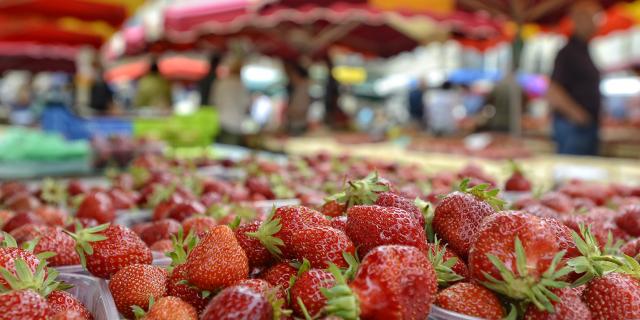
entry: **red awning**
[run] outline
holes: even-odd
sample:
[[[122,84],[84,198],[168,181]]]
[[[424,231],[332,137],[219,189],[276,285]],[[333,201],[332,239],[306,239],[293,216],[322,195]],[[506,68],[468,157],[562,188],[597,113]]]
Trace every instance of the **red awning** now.
[[[98,48],[102,43],[103,39],[98,35],[62,29],[55,23],[47,20],[40,20],[36,19],[24,20],[18,19],[14,17],[9,17],[5,15],[0,15],[0,41],[9,42],[31,42],[41,44],[76,46],[87,45]]]
[[[103,21],[113,26],[118,27],[123,23],[126,18],[126,9],[121,5],[94,2],[79,0],[4,0],[0,2],[0,13],[16,17],[25,16],[39,16],[51,19],[69,17],[87,21]]]

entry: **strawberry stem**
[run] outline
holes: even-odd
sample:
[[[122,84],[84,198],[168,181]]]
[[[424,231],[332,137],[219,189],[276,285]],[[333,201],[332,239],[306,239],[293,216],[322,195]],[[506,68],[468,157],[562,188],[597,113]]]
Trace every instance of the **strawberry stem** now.
[[[324,310],[328,315],[334,315],[346,320],[354,320],[359,319],[360,311],[358,298],[346,282],[345,278],[338,267],[334,264],[330,264],[328,270],[332,273],[337,283],[331,288],[321,288],[322,294],[328,299]]]
[[[458,259],[457,257],[448,258],[445,262],[444,255],[446,251],[446,245],[441,247],[439,239],[436,236],[434,243],[433,250],[429,249],[428,252],[427,257],[433,266],[435,270],[437,278],[438,285],[441,287],[449,286],[448,285],[453,283],[465,279],[456,273],[452,270],[453,266],[457,263]]]
[[[497,197],[500,191],[499,189],[493,189],[489,190],[489,184],[480,184],[475,186],[471,188],[468,187],[470,180],[466,178],[462,180],[459,186],[459,190],[472,195],[479,199],[484,201],[491,205],[495,210],[499,211],[503,209],[506,203],[507,202]]]
[[[96,242],[105,240],[108,238],[100,233],[104,231],[111,225],[108,223],[104,224],[93,227],[88,228],[84,228],[79,222],[76,222],[76,229],[75,233],[67,232],[69,231],[64,230],[64,232],[70,235],[76,242],[76,251],[80,258],[81,265],[86,268],[86,255],[93,255],[93,249],[91,245],[92,242]]]
[[[344,190],[327,198],[326,201],[335,201],[341,204],[346,204],[347,208],[357,205],[369,205],[374,204],[378,197],[378,193],[389,191],[389,186],[384,183],[379,177],[377,172],[373,172],[363,179],[359,180],[349,180]]]
[[[279,248],[284,246],[284,242],[280,238],[273,236],[280,231],[282,226],[280,222],[280,218],[273,219],[272,214],[268,219],[264,221],[256,232],[247,232],[246,235],[258,239],[267,250],[275,257],[279,259],[282,254],[282,250]]]
[[[601,251],[597,241],[593,235],[589,227],[585,227],[584,223],[579,225],[580,235],[572,230],[572,238],[581,255],[571,259],[566,263],[572,270],[578,274],[583,274],[571,286],[576,287],[586,283],[596,277],[600,277],[604,275],[617,270],[623,263],[620,259],[612,255],[603,254]]]
[[[32,289],[44,297],[48,296],[53,291],[57,289],[61,286],[61,282],[55,281],[60,272],[54,269],[50,269],[46,267],[46,261],[41,261],[36,268],[35,272],[32,273],[25,260],[19,258],[14,261],[15,265],[15,274],[0,266],[0,274],[10,287],[6,288],[0,285],[0,292],[6,292],[16,290]]]

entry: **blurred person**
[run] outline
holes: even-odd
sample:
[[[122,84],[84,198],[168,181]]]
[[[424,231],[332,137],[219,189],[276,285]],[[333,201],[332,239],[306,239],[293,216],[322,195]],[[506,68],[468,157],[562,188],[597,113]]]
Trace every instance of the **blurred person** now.
[[[574,30],[565,47],[560,50],[556,58],[547,96],[550,105],[553,111],[553,137],[557,145],[557,152],[561,154],[586,155],[594,155],[598,154],[600,113],[601,107],[600,74],[591,57],[589,51],[588,42],[596,31],[595,19],[598,8],[597,4],[591,1],[580,1],[573,6],[570,16],[574,24]]]
[[[326,55],[324,59],[327,67],[327,77],[325,87],[324,103],[325,105],[325,121],[328,126],[335,129],[343,129],[347,127],[349,123],[349,119],[345,112],[341,109],[339,104],[340,90],[340,86],[337,80],[334,76],[332,72],[334,68],[334,64],[330,56]]]
[[[287,131],[293,135],[299,135],[305,132],[308,126],[307,119],[308,110],[311,103],[311,98],[309,94],[309,90],[310,82],[308,72],[302,65],[296,62],[286,61],[284,66],[288,81],[287,89],[288,103],[286,111],[286,119]]]
[[[243,125],[248,115],[251,105],[251,95],[242,82],[241,76],[241,72],[243,64],[241,60],[235,59],[228,64],[228,73],[215,81],[210,104],[218,110],[221,128],[220,134],[217,140],[222,143],[239,145],[243,144]]]
[[[215,81],[217,77],[216,73],[219,65],[221,61],[221,56],[218,52],[211,53],[209,64],[209,71],[205,77],[198,82],[198,90],[200,94],[200,100],[202,104],[209,104],[210,101],[213,101],[213,97],[212,93],[214,89]]]
[[[134,101],[134,105],[137,107],[151,107],[169,109],[172,105],[172,91],[170,82],[160,74],[157,61],[154,57],[150,64],[150,70],[138,81],[137,88],[137,92]]]
[[[486,121],[481,127],[481,131],[501,132],[506,133],[510,132],[511,126],[511,116],[513,99],[512,90],[518,90],[522,96],[521,89],[513,72],[508,72],[495,86],[489,95],[487,100],[488,104],[488,108],[483,116],[487,117]]]
[[[94,63],[94,78],[90,88],[90,97],[89,106],[93,112],[100,115],[109,114],[114,107],[113,91],[104,78],[104,71],[100,62],[96,60]]]
[[[461,103],[459,93],[454,88],[451,82],[445,81],[440,88],[430,90],[425,96],[426,114],[429,129],[434,135],[439,136],[452,134],[457,128],[455,116],[453,111],[455,107]]]
[[[15,100],[11,104],[11,108],[9,116],[9,120],[10,124],[14,125],[27,126],[33,124],[34,118],[33,110],[31,109],[32,105],[32,96],[30,83],[31,82],[27,81],[19,87]]]
[[[425,110],[424,97],[427,86],[424,80],[420,79],[414,87],[410,89],[408,95],[408,99],[409,113],[411,120],[418,124],[421,129],[427,121],[425,117]]]

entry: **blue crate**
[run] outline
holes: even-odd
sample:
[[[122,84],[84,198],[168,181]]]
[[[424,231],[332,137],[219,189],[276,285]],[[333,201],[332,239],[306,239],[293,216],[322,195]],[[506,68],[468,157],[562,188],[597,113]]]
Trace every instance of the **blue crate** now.
[[[47,132],[56,132],[62,134],[66,139],[73,140],[83,139],[87,140],[95,136],[99,136],[104,137],[114,135],[118,135],[133,136],[133,125],[131,120],[123,118],[105,117],[82,118],[74,114],[70,109],[63,105],[47,106],[42,113],[41,122],[42,129]]]

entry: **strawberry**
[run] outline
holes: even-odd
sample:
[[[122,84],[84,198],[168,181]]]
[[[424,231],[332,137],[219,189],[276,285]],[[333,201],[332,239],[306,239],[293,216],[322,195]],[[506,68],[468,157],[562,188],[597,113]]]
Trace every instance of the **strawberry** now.
[[[634,237],[640,236],[640,203],[635,205],[628,205],[620,208],[618,216],[615,219],[616,224],[630,235]]]
[[[201,289],[206,290],[214,290],[223,287],[232,285],[238,281],[248,277],[249,271],[249,266],[247,257],[243,249],[238,243],[232,230],[226,226],[217,226],[207,233],[189,254],[186,263],[187,277],[189,282]]]
[[[53,227],[35,226],[36,229],[32,230],[29,235],[20,235],[22,229],[33,225],[26,225],[17,229],[12,232],[16,237],[20,243],[32,240],[38,238],[33,252],[37,254],[45,252],[52,252],[56,254],[46,261],[52,266],[63,266],[80,264],[80,259],[78,254],[75,250],[75,243],[74,239],[58,227]]]
[[[415,205],[413,200],[408,199],[398,195],[391,192],[382,192],[378,194],[378,197],[375,203],[377,205],[387,207],[393,207],[401,209],[411,214],[414,219],[415,219],[419,225],[424,225],[425,222],[424,217],[420,209]]]
[[[150,265],[140,264],[132,264],[124,267],[119,270],[113,275],[109,284],[109,288],[119,312],[127,318],[133,317],[132,306],[138,306],[146,310],[148,307],[150,298],[157,299],[166,295],[167,272],[159,267]]]
[[[290,295],[291,305],[296,316],[304,316],[307,314],[312,316],[319,314],[325,306],[327,300],[319,288],[332,288],[335,284],[335,277],[329,272],[318,269],[312,269],[305,272],[297,278],[290,290]]]
[[[198,320],[198,315],[194,307],[179,298],[171,296],[167,296],[161,298],[153,303],[149,308],[149,311],[140,319],[147,320]]]
[[[171,240],[169,239],[164,239],[156,242],[152,244],[149,248],[153,251],[165,253],[173,250],[173,244]]]
[[[127,192],[118,188],[112,188],[106,193],[110,198],[112,202],[113,207],[117,210],[122,210],[133,209],[136,205],[137,200],[135,195],[130,192]]]
[[[531,204],[533,205],[528,205],[521,209],[523,212],[539,217],[558,219],[560,218],[560,216],[557,212],[550,208],[546,206],[539,204]]]
[[[266,297],[262,294],[255,291],[245,286],[232,286],[223,290],[211,300],[207,307],[204,311],[200,319],[203,320],[229,320],[244,319],[269,320],[273,320],[273,309]]]
[[[257,238],[270,253],[276,257],[281,256],[285,258],[293,258],[294,256],[291,250],[292,238],[294,232],[305,227],[316,226],[329,226],[330,222],[320,213],[312,209],[301,206],[286,206],[278,208],[264,221],[256,232],[247,233],[247,235]]]
[[[469,277],[468,268],[463,260],[446,248],[446,245],[442,245],[439,243],[439,239],[435,238],[436,243],[428,243],[427,246],[428,250],[427,255],[428,260],[430,261],[436,272],[439,286],[446,286],[465,279]]]
[[[74,310],[63,310],[49,317],[50,320],[86,320],[83,315],[79,312]]]
[[[272,189],[268,179],[265,177],[248,177],[245,183],[246,188],[252,193],[257,194],[264,196],[265,200],[270,200],[275,199],[275,195]]]
[[[77,210],[76,217],[81,218],[93,218],[101,224],[112,222],[115,218],[116,212],[110,197],[106,193],[98,191],[99,192],[93,192],[87,195],[81,203]]]
[[[619,273],[611,273],[601,277],[595,278],[588,283],[583,293],[582,298],[591,312],[593,319],[601,319],[605,320],[614,319],[640,319],[640,281],[636,278],[630,275]]]
[[[5,224],[5,223],[11,219],[15,214],[15,213],[11,211],[5,210],[0,209],[0,229],[1,231]]]
[[[49,306],[49,315],[54,316],[60,312],[69,310],[78,312],[81,316],[82,320],[83,319],[89,320],[93,318],[88,309],[76,298],[68,292],[59,290],[55,290],[49,294],[46,298]]]
[[[524,318],[526,320],[560,320],[565,319],[586,320],[590,320],[592,319],[590,311],[586,305],[581,299],[581,295],[577,288],[566,288],[562,289],[556,289],[551,291],[561,299],[557,302],[553,302],[555,313],[551,313],[539,310],[532,305],[527,308]]]
[[[635,239],[628,242],[624,245],[620,249],[623,254],[633,257],[636,257],[639,253],[640,255],[640,237]]]
[[[579,255],[579,252],[573,239],[571,230],[566,225],[562,224],[559,220],[552,218],[540,218],[545,221],[549,229],[554,233],[559,245],[559,249],[565,251],[564,259],[567,259],[575,257]]]
[[[458,283],[438,293],[435,299],[435,305],[447,310],[474,317],[485,319],[494,319],[498,320],[505,317],[505,313],[498,297],[491,291],[475,283]]]
[[[542,204],[552,209],[561,214],[571,213],[574,209],[573,203],[570,197],[569,197],[563,193],[557,192],[549,192],[541,196],[540,200],[541,204]]]
[[[99,226],[85,229],[77,225],[75,233],[69,233],[76,241],[76,250],[80,256],[80,261],[83,266],[86,266],[87,270],[95,276],[107,279],[126,266],[136,264],[151,264],[152,260],[151,250],[146,245],[134,232],[124,226],[103,224]]]
[[[174,206],[187,200],[180,195],[176,193],[171,193],[165,200],[161,201],[155,206],[153,211],[152,220],[159,220],[167,218],[169,213]],[[156,192],[161,192],[160,190]]]
[[[549,287],[554,288],[560,288],[569,284],[558,280],[571,271],[567,268],[556,270],[565,252],[560,250],[560,246],[550,223],[539,218],[518,212],[507,212],[498,213],[490,216],[484,221],[471,247],[469,255],[469,271],[472,279],[497,292],[516,300],[524,300],[533,303],[538,309],[553,312],[553,306],[551,302],[558,299],[548,291]]]
[[[449,248],[455,252],[465,260],[468,256],[471,243],[478,231],[483,220],[487,217],[493,214],[502,207],[503,202],[497,199],[498,189],[487,191],[488,185],[484,184],[476,186],[472,188],[468,188],[468,184],[469,180],[465,179],[460,185],[460,190],[447,195],[436,207],[432,224],[433,229],[438,236],[448,244]]]
[[[181,227],[180,222],[172,219],[161,219],[153,222],[146,228],[141,232],[140,237],[147,245],[151,245],[160,240],[166,240],[170,239],[171,235],[176,234]]]
[[[411,214],[401,209],[390,207],[385,207],[374,205],[360,205],[349,208],[346,233],[357,248],[359,256],[365,256],[369,251],[378,246],[391,244],[408,245],[414,246],[426,253],[426,235],[423,225],[418,224]]]
[[[436,273],[424,254],[415,247],[396,245],[387,245],[374,248],[364,258],[352,282],[348,286],[344,278],[333,264],[330,269],[336,280],[337,285],[328,290],[323,290],[323,294],[328,298],[326,310],[328,314],[340,316],[346,320],[359,319],[426,319],[429,313],[437,291],[437,284]]]
[[[354,245],[344,232],[330,227],[319,226],[317,227],[308,227],[293,233],[291,246],[294,256],[299,260],[308,259],[312,267],[317,268],[327,268],[331,262],[341,268],[347,268],[348,264],[342,254],[355,255],[355,250]]]
[[[39,320],[46,319],[49,311],[49,307],[46,300],[39,294],[32,290],[19,290],[0,293],[0,319],[5,320],[11,320],[15,319],[26,320]]]
[[[181,222],[187,218],[194,215],[202,215],[206,213],[206,209],[203,204],[198,201],[194,200],[189,200],[176,204],[168,213],[168,218],[171,218]]]
[[[191,231],[195,234],[201,237],[207,232],[217,225],[217,223],[215,219],[211,217],[198,215],[193,216],[189,217],[182,221],[182,225],[186,234],[190,233]]]
[[[347,220],[348,220],[347,216],[339,216],[331,219],[330,226],[335,229],[342,230],[340,231],[346,232]]]
[[[44,223],[50,226],[57,226],[61,227],[64,226],[68,218],[67,212],[59,208],[48,206],[42,206],[35,209],[35,214],[41,217]]]
[[[259,276],[260,278],[265,280],[274,287],[280,287],[284,290],[289,290],[291,277],[297,275],[298,271],[296,267],[292,266],[290,262],[284,261],[273,265],[267,269],[262,272]]]
[[[19,260],[25,262],[26,269],[33,274],[41,263],[41,259],[29,251],[17,247],[17,244],[13,238],[9,234],[3,233],[3,244],[0,248],[0,267],[6,269],[11,274],[18,277],[16,262]],[[9,283],[2,277],[0,277],[0,286],[7,288]]]
[[[174,268],[169,278],[167,286],[167,294],[173,296],[179,297],[191,305],[200,313],[204,310],[210,299],[210,297],[206,297],[197,289],[192,287],[182,282],[187,282],[186,264],[181,264]]]
[[[514,161],[510,161],[512,169],[512,173],[505,183],[504,191],[508,191],[521,192],[526,192],[531,191],[531,183],[525,176],[522,170],[519,165],[517,165]]]
[[[235,231],[235,235],[238,242],[246,254],[249,261],[250,268],[262,267],[268,265],[272,259],[272,257],[268,250],[264,247],[258,239],[247,235],[247,233],[256,232],[260,227],[260,221],[255,221],[251,223],[239,226]]]
[[[42,205],[40,201],[29,192],[21,192],[16,194],[15,194],[10,197],[5,201],[4,205],[7,209],[18,212],[27,211],[32,211],[36,209]]]
[[[29,212],[22,212],[18,213],[12,217],[8,220],[6,222],[3,227],[3,231],[10,232],[17,228],[27,224],[41,225],[45,225],[44,220],[38,215],[32,212],[28,211]]]
[[[239,285],[247,287],[252,290],[256,292],[264,294],[267,293],[271,286],[266,280],[260,279],[245,279],[240,281],[235,285]]]
[[[346,211],[346,205],[343,203],[339,203],[335,200],[329,200],[324,203],[319,211],[323,214],[330,217],[335,217],[342,216]]]

